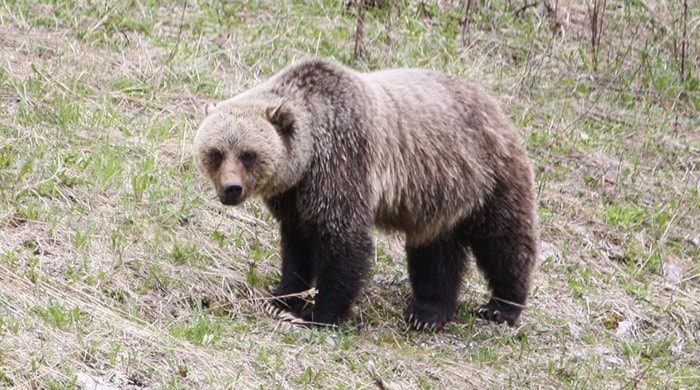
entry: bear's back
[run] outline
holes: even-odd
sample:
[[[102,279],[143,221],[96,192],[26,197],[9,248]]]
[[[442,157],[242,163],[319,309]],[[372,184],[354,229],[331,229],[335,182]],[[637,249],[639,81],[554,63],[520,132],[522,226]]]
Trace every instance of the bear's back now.
[[[420,242],[431,238],[480,206],[493,188],[496,180],[494,173],[500,171],[501,157],[510,154],[518,143],[517,136],[494,100],[478,87],[446,75],[419,69],[395,69],[360,75],[370,92],[372,126],[368,133],[373,138],[374,152],[375,212],[375,223],[383,229],[406,231],[409,241]]]

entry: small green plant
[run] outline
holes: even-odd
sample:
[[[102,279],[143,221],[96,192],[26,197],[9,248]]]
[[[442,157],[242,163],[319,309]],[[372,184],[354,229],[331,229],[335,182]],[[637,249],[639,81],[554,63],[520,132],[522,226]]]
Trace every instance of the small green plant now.
[[[78,308],[67,308],[56,302],[50,302],[45,306],[40,306],[38,305],[32,308],[32,312],[49,325],[60,329],[67,330],[76,329],[77,327],[84,326],[89,316]]]

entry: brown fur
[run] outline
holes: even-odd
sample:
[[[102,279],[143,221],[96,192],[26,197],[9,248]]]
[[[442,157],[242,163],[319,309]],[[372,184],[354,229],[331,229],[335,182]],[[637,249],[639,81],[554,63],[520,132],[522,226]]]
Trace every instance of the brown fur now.
[[[195,156],[201,171],[213,181],[220,199],[227,204],[238,204],[250,196],[261,196],[281,223],[283,274],[276,296],[301,291],[315,280],[320,296],[306,319],[333,324],[346,317],[350,303],[357,294],[369,264],[371,226],[405,232],[409,269],[414,296],[405,316],[417,327],[441,327],[454,312],[467,248],[471,248],[495,295],[492,300],[478,309],[480,315],[496,321],[515,323],[526,300],[537,245],[532,173],[518,137],[493,99],[478,87],[432,71],[409,69],[359,73],[328,60],[312,59],[292,65],[263,84],[211,108],[195,139]],[[301,302],[280,299],[280,305],[302,316]],[[241,184],[241,196],[226,197],[227,182]],[[242,162],[244,153],[255,154],[254,162]]]

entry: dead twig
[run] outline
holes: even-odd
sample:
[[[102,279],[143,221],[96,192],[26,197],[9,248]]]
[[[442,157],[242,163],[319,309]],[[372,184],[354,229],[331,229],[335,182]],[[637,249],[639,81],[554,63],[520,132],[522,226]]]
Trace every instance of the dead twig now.
[[[183,5],[182,13],[181,13],[179,26],[175,44],[174,44],[172,49],[168,57],[168,58],[167,62],[171,62],[174,57],[180,42],[183,28],[183,25],[184,15],[186,11],[188,3],[186,0]]]
[[[684,0],[683,3],[682,29],[681,52],[681,71],[680,78],[683,83],[686,79],[686,59],[687,37],[687,31],[688,9],[688,1]]]
[[[355,35],[355,44],[353,58],[356,62],[362,53],[362,40],[364,23],[365,13],[365,0],[357,0],[357,21]]]
[[[462,43],[466,46],[470,41],[470,18],[471,4],[471,0],[466,1],[465,13],[464,18],[462,22]]]
[[[378,372],[372,360],[371,360],[366,363],[367,370],[375,382],[379,389],[384,390],[392,390],[394,386],[392,386],[385,381]]]
[[[598,56],[600,45],[604,30],[604,12],[606,5],[606,0],[586,0],[586,4],[588,12],[589,21],[591,32],[591,50],[593,69],[597,71],[598,61]]]

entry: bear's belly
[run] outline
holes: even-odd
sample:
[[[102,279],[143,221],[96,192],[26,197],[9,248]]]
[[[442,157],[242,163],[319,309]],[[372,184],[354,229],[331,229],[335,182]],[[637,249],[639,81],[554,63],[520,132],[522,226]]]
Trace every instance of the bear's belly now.
[[[389,232],[403,232],[406,237],[406,244],[409,246],[416,246],[431,241],[444,232],[450,231],[453,226],[460,220],[461,213],[430,213],[425,210],[415,210],[400,205],[388,208],[386,204],[381,204],[375,209],[374,222],[374,226],[381,230]]]

